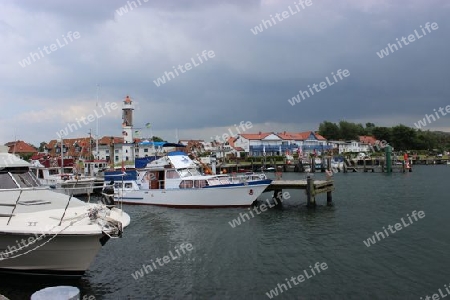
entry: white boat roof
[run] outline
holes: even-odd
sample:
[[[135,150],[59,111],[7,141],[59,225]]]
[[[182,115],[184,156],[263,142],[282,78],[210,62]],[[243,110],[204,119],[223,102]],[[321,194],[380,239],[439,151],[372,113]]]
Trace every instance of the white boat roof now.
[[[153,161],[147,164],[146,168],[152,168],[163,167],[169,164],[170,164],[176,169],[182,169],[197,168],[198,166],[183,152],[173,152],[168,154],[168,155]]]
[[[178,155],[168,155],[167,157],[172,165],[177,169],[194,168],[198,167],[197,166],[187,155],[180,154]]]
[[[0,168],[20,167],[30,167],[30,163],[29,163],[24,160],[23,160],[15,155],[9,153],[1,152],[0,153]]]

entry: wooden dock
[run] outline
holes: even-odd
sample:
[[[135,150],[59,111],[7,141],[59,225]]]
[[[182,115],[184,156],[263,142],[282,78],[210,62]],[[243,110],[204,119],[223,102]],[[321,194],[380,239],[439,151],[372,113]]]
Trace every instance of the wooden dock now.
[[[307,198],[307,207],[315,207],[316,205],[315,196],[322,193],[327,193],[327,205],[332,205],[332,192],[334,189],[334,180],[315,180],[309,175],[306,180],[276,180],[272,181],[270,185],[263,192],[275,191],[273,196],[276,200],[280,200],[282,193],[282,189],[301,189],[306,190]]]

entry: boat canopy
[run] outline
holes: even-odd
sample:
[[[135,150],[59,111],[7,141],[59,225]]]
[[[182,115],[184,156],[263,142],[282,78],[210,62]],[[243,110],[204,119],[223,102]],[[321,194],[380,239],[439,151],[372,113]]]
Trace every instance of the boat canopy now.
[[[198,166],[183,152],[172,152],[167,154],[167,156],[170,162],[176,169],[195,168]]]
[[[125,172],[119,171],[105,171],[104,176],[105,183],[106,182],[115,181],[119,182],[122,181],[126,181],[137,180],[137,171],[135,170],[126,170]]]

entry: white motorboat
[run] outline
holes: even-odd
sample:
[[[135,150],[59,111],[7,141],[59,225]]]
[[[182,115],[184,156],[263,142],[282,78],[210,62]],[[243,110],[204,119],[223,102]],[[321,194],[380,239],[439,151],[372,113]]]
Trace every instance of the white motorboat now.
[[[179,207],[217,207],[240,206],[250,206],[264,191],[271,182],[264,174],[244,174],[234,178],[227,175],[201,175],[197,165],[183,152],[172,152],[167,155],[151,162],[142,170],[129,170],[113,172],[105,172],[105,185],[114,184],[114,197],[116,201],[133,204],[144,204]]]
[[[41,185],[48,186],[54,189],[58,192],[68,195],[80,196],[81,195],[88,195],[93,193],[96,177],[92,176],[87,176],[80,174],[74,173],[74,167],[46,167],[38,161],[33,161],[30,168],[31,170],[39,181]]]
[[[80,276],[86,271],[100,249],[110,238],[120,237],[124,228],[130,223],[130,217],[120,209],[102,204],[85,203],[76,198],[59,193],[40,185],[38,180],[29,169],[30,164],[9,153],[0,153],[0,272],[27,274],[75,275]]]

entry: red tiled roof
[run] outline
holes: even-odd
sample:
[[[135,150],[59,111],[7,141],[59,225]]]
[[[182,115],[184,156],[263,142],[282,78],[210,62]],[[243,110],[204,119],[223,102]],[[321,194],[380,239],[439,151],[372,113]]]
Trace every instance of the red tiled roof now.
[[[324,137],[319,134],[312,131],[307,131],[303,132],[286,132],[278,133],[278,136],[284,140],[305,140],[312,134],[319,140],[326,140]]]
[[[272,134],[271,132],[269,133],[261,133],[261,132],[257,134],[240,134],[240,136],[246,139],[251,140],[259,140],[263,139]]]
[[[39,152],[32,146],[28,144],[23,141],[17,140],[19,141],[9,142],[4,145],[9,147],[8,153],[29,153],[31,154]]]
[[[234,147],[234,142],[238,139],[235,137],[229,137],[227,141],[230,146],[233,147]]]
[[[89,151],[91,148],[91,151],[95,149],[95,139],[87,137],[83,138],[69,138],[63,139],[64,147],[68,149],[64,154],[66,156],[80,156],[89,157]],[[55,145],[59,145],[59,141],[55,140],[51,140],[46,146],[51,156],[58,156],[61,154],[55,151]],[[111,136],[105,136],[99,139],[99,145],[109,145],[111,141]],[[123,137],[113,137],[114,144],[120,144],[124,141]],[[75,143],[76,144],[81,147],[81,151],[76,151]],[[141,140],[135,137],[134,142],[140,142]]]
[[[374,145],[376,141],[376,138],[372,136],[359,136],[359,140],[362,144],[363,143],[371,145]]]
[[[105,136],[99,139],[99,145],[109,145],[111,142],[111,137],[109,136]],[[123,137],[113,137],[113,141],[115,145],[116,144],[123,143],[124,140]]]

